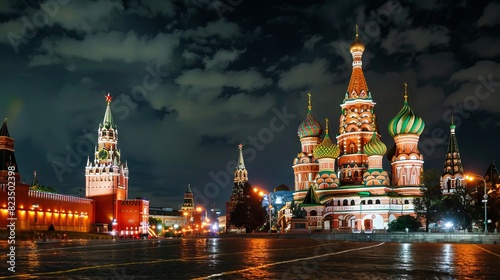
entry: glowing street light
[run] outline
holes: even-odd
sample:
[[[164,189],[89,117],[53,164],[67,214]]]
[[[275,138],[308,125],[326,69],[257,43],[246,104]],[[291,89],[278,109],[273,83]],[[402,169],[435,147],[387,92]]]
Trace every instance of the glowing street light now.
[[[208,217],[208,212],[206,208],[201,206],[196,207],[196,209],[199,214],[200,212],[200,222],[201,228],[204,232],[206,226],[208,226],[209,229],[210,227],[210,223],[209,225],[210,220]]]
[[[488,233],[487,224],[488,223],[487,218],[487,201],[488,197],[487,190],[487,185],[485,180],[483,176],[475,174],[468,174],[465,178],[470,181],[473,181],[474,177],[478,178],[482,180],[484,185],[484,194],[482,202],[484,202],[484,233]]]
[[[257,188],[254,188],[253,190],[254,192],[259,194],[259,196],[264,197],[262,196],[267,196],[269,205],[268,206],[269,225],[269,234],[271,234],[272,222],[272,218],[271,214],[272,206],[270,194],[268,191]]]

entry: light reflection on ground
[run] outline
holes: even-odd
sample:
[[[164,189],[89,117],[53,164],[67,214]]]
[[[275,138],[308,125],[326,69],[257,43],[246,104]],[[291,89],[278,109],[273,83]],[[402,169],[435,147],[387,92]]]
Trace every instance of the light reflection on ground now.
[[[16,265],[17,277],[23,279],[37,278],[44,279],[126,279],[210,279],[386,279],[497,279],[497,268],[500,261],[500,245],[486,244],[387,243],[367,242],[349,242],[306,239],[251,238],[238,237],[234,238],[189,238],[154,240],[115,240],[75,241],[44,243],[18,242],[16,254]],[[0,280],[11,275],[6,269],[0,272]],[[7,251],[7,242],[0,242],[0,250]]]

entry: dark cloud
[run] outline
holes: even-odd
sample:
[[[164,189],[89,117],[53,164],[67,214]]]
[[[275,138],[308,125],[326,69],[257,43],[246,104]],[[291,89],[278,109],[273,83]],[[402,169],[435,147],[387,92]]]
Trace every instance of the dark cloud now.
[[[485,36],[477,39],[470,43],[464,44],[464,49],[478,57],[483,58],[494,58],[500,56],[500,51],[498,47],[500,43],[500,38],[496,37]]]
[[[494,2],[490,2],[485,8],[484,6],[484,11],[482,15],[477,22],[477,26],[479,27],[488,26],[494,26],[500,23],[500,3]]]
[[[321,123],[328,116],[332,130],[337,131],[342,102],[349,82],[352,60],[349,47],[354,37],[354,24],[360,25],[360,37],[366,48],[363,58],[364,71],[374,102],[383,141],[389,146],[393,143],[387,132],[388,121],[402,108],[403,82],[408,82],[412,108],[427,124],[421,139],[432,139],[432,133],[440,129],[447,135],[451,114],[455,115],[460,147],[464,164],[490,160],[493,155],[500,157],[495,141],[485,141],[479,148],[476,141],[467,140],[466,135],[483,135],[490,139],[500,138],[498,127],[500,113],[498,96],[500,73],[495,28],[498,24],[498,2],[486,4],[443,1],[324,1],[319,3],[279,1],[221,1],[229,5],[225,10],[208,0],[145,1],[141,0],[71,1],[47,11],[32,1],[0,1],[1,93],[0,112],[8,118],[10,134],[16,139],[16,152],[23,178],[29,182],[35,168],[42,184],[53,186],[62,193],[76,194],[84,185],[84,166],[88,156],[92,157],[97,128],[103,117],[105,106],[104,96],[108,91],[114,96],[113,111],[119,134],[119,147],[130,168],[130,197],[149,197],[153,205],[179,207],[188,184],[222,208],[230,193],[232,176],[231,164],[237,157],[237,145],[242,142],[247,149],[247,166],[251,181],[270,190],[281,183],[293,186],[292,159],[301,148],[296,129],[307,111],[307,92],[313,93],[313,110]],[[425,168],[442,167],[447,141],[439,141],[426,154]],[[290,116],[263,142],[253,146],[252,140],[269,131],[270,123],[284,114]],[[75,158],[68,160],[68,151],[78,151]],[[220,184],[218,190],[206,188],[212,183]]]

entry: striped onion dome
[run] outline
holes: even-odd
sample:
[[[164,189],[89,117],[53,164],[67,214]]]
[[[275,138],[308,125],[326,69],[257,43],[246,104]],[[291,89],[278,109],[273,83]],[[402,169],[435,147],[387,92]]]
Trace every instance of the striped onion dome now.
[[[408,103],[407,98],[408,97],[407,92],[407,85],[405,82],[405,91],[403,108],[400,111],[390,122],[388,127],[389,133],[393,136],[401,134],[416,134],[420,135],[424,129],[425,125],[424,121],[421,118],[414,114],[411,108]]]
[[[309,95],[309,100],[308,111],[306,117],[301,123],[298,128],[298,134],[299,138],[310,137],[318,137],[321,135],[322,131],[322,127],[321,125],[316,119],[313,115],[312,110],[311,99],[311,95],[309,92],[308,97]]]
[[[377,137],[377,133],[375,132],[374,132],[370,141],[368,141],[364,147],[364,151],[368,156],[375,155],[383,155],[387,152],[387,148],[385,144]]]
[[[338,146],[332,142],[329,136],[328,129],[328,119],[326,119],[326,123],[325,136],[321,144],[315,147],[313,151],[313,156],[318,159],[325,158],[337,158],[340,154],[340,150]]]

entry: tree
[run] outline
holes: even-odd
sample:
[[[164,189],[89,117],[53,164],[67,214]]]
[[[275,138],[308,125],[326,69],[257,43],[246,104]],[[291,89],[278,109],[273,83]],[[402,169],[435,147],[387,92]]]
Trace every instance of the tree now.
[[[498,190],[493,190],[487,195],[489,195],[488,202],[488,220],[491,220],[491,223],[488,224],[488,227],[492,230],[497,229],[498,231],[500,224],[500,191]],[[483,210],[484,212],[484,207]]]
[[[463,229],[472,230],[472,221],[480,219],[480,209],[478,210],[477,204],[475,200],[478,195],[477,192],[475,193],[470,192],[465,185],[461,185],[459,184],[453,193],[446,195],[443,199],[442,213],[442,217],[446,220],[450,220],[454,222],[454,224]]]
[[[390,223],[389,224],[389,231],[403,231],[407,229],[414,231],[418,230],[421,226],[421,223],[419,219],[413,216],[409,215],[404,215],[398,217]]]
[[[243,187],[243,194],[237,202],[234,208],[230,214],[230,223],[235,226],[239,228],[245,228],[247,233],[259,228],[263,225],[266,220],[266,211],[262,205],[262,199],[257,193],[253,192],[252,188],[250,184],[246,183]]]
[[[161,219],[155,218],[150,216],[148,220],[149,226],[153,226],[154,229],[155,227],[155,232],[158,233],[162,232],[161,231],[161,227],[159,228],[158,226],[162,226],[162,222]]]
[[[40,184],[30,187],[30,189],[42,192],[55,193],[57,193],[57,189],[56,191],[53,187],[46,186]]]
[[[423,171],[421,178],[422,186],[421,188],[422,196],[414,199],[414,210],[417,216],[417,218],[425,220],[426,231],[428,231],[430,223],[439,221],[441,217],[442,197],[443,197],[440,185],[440,171],[436,169],[430,169],[424,172]]]

